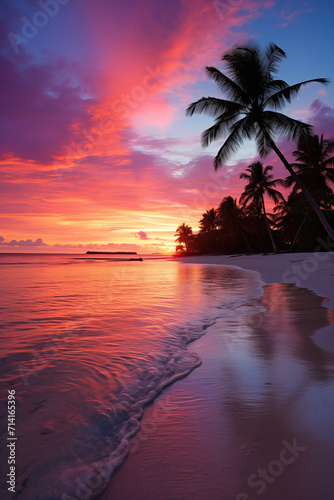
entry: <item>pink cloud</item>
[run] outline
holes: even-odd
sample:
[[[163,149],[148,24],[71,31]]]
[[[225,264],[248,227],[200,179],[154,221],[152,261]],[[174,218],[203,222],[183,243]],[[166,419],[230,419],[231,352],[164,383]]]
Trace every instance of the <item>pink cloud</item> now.
[[[315,10],[311,8],[307,8],[305,9],[296,9],[288,14],[286,10],[282,10],[280,13],[280,17],[284,19],[285,20],[281,23],[275,26],[279,27],[283,28],[287,26],[298,17],[303,14],[307,13],[312,12]]]
[[[149,126],[158,128],[160,132],[165,130],[171,125],[179,111],[177,107],[166,100],[168,99],[155,97],[149,100],[145,105],[145,110],[139,108],[138,111],[133,114],[133,120],[137,129],[143,134],[145,134]]]
[[[85,47],[90,42],[94,51],[94,59],[90,56],[85,60],[85,64],[48,56],[47,61],[38,61],[23,51],[14,59],[8,54],[2,58],[3,74],[7,75],[3,82],[2,114],[7,126],[7,133],[1,150],[3,154],[10,152],[18,158],[46,163],[64,163],[69,166],[87,156],[128,155],[127,145],[121,134],[134,122],[144,127],[155,125],[164,130],[175,117],[178,106],[165,97],[172,94],[181,100],[187,84],[192,84],[196,75],[203,74],[203,67],[211,60],[217,60],[227,45],[238,38],[231,28],[243,25],[246,20],[258,16],[262,3],[252,0],[245,2],[232,2],[224,15],[224,31],[222,32],[222,20],[216,14],[214,4],[206,4],[199,0],[177,1],[158,5],[154,0],[130,0],[130,5],[118,7],[116,17],[114,3],[102,1],[99,9],[90,2],[82,2],[80,18],[85,35]],[[144,10],[146,22],[137,23]],[[199,32],[208,32],[210,36],[198,37]]]
[[[298,116],[308,115],[309,111],[310,110],[304,109],[290,109],[290,113],[293,115]]]
[[[85,44],[91,51],[81,63],[48,54],[37,60],[24,51],[15,59],[7,53],[2,59],[4,79],[2,112],[7,128],[7,136],[1,148],[3,160],[0,166],[4,179],[2,201],[6,217],[3,226],[9,241],[20,239],[33,241],[37,233],[57,249],[70,248],[76,242],[88,246],[92,240],[101,243],[113,239],[108,245],[132,245],[136,235],[158,234],[166,242],[180,222],[186,221],[195,226],[205,210],[217,205],[225,195],[240,196],[243,186],[238,176],[247,163],[214,173],[212,156],[202,153],[196,157],[194,139],[186,128],[178,138],[156,138],[149,136],[151,126],[157,126],[161,133],[184,116],[184,108],[192,97],[193,83],[205,79],[203,67],[207,64],[219,64],[222,51],[243,36],[234,32],[249,20],[257,17],[263,7],[259,1],[251,0],[230,3],[229,8],[218,16],[213,3],[194,0],[167,2],[140,0],[118,3],[116,17],[115,2],[80,2],[80,22]],[[263,8],[272,8],[270,0]],[[144,227],[145,231],[138,231],[138,227]]]

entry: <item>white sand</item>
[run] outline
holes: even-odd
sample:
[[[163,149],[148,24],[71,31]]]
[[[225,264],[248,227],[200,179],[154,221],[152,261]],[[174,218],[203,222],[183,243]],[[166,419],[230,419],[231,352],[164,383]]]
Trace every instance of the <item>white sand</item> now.
[[[232,255],[187,257],[174,259],[186,263],[191,263],[225,265],[231,265],[246,269],[257,271],[260,274],[264,284],[279,283],[292,283],[299,287],[308,289],[320,296],[328,299],[324,305],[328,308],[334,310],[334,252],[328,251],[324,252],[299,253],[287,254]],[[334,326],[333,325],[320,329],[312,338],[318,346],[328,350],[334,353]]]

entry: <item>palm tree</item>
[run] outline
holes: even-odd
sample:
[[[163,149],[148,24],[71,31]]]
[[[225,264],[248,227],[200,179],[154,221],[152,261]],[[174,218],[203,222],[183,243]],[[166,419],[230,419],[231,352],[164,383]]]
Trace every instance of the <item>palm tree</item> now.
[[[199,223],[200,225],[200,230],[196,238],[197,245],[201,252],[208,253],[216,253],[222,251],[220,250],[226,251],[221,237],[221,232],[218,230],[219,220],[217,211],[213,208],[209,210],[202,214],[202,218]]]
[[[273,168],[272,166],[266,166],[264,169],[262,162],[255,162],[246,168],[246,172],[242,173],[240,176],[241,179],[246,179],[248,182],[240,198],[240,203],[246,204],[249,202],[253,202],[258,209],[258,213],[262,215],[266,225],[273,248],[274,252],[278,254],[278,251],[268,220],[265,207],[264,195],[267,194],[276,204],[284,199],[281,193],[274,188],[279,180],[274,180],[271,172]]]
[[[219,224],[229,237],[232,241],[237,239],[238,235],[240,235],[246,244],[246,245],[250,253],[252,251],[249,243],[246,237],[244,232],[245,220],[242,208],[237,205],[237,200],[230,196],[226,196],[221,202],[217,211],[219,219]]]
[[[202,218],[200,221],[200,232],[203,233],[209,233],[216,230],[217,229],[218,221],[218,216],[216,211],[213,207],[211,210],[207,210],[202,216]]]
[[[334,156],[330,156],[334,146],[334,141],[325,140],[321,134],[320,139],[318,135],[311,135],[305,138],[301,137],[298,143],[298,149],[292,153],[298,162],[292,165],[298,169],[297,174],[318,202],[327,195],[333,192],[328,182],[334,182]],[[291,175],[286,179],[286,183],[289,187],[294,184],[293,192],[297,193],[299,189],[298,183],[297,185]]]
[[[286,103],[290,103],[292,98],[297,96],[301,87],[310,82],[329,83],[329,79],[321,78],[304,81],[290,86],[285,81],[274,78],[278,64],[286,55],[282,49],[272,43],[262,52],[256,45],[251,45],[235,48],[223,55],[222,60],[227,64],[228,76],[213,67],[206,67],[208,76],[216,82],[220,90],[226,94],[227,99],[204,97],[189,105],[186,112],[190,116],[197,112],[204,112],[215,117],[215,124],[202,134],[202,143],[204,147],[228,133],[229,134],[215,157],[215,166],[216,170],[239,148],[245,138],[255,139],[259,155],[264,158],[271,149],[276,153],[309,201],[329,235],[334,241],[334,231],[322,213],[316,202],[275,143],[276,136],[281,135],[288,139],[297,140],[310,134],[311,126],[278,112]]]
[[[174,236],[177,236],[177,239],[174,241],[181,244],[184,243],[185,245],[186,251],[187,253],[190,249],[193,238],[193,235],[192,228],[184,223],[178,227]]]
[[[306,221],[309,217],[310,210],[310,206],[304,196],[302,197],[301,193],[297,193],[291,192],[287,199],[288,200],[283,200],[274,207],[274,211],[276,214],[276,226],[283,232],[283,236],[286,243],[290,243],[289,251],[292,251],[298,239],[298,237]]]
[[[184,252],[184,248],[182,244],[180,244],[176,246],[176,253],[179,252],[183,253]]]

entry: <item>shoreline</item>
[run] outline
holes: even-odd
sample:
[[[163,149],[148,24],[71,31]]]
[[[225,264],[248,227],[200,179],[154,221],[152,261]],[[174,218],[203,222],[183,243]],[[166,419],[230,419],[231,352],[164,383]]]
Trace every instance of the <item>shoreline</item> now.
[[[173,260],[187,264],[218,265],[235,266],[239,268],[258,272],[264,284],[285,283],[293,284],[301,288],[306,288],[324,299],[323,306],[330,310],[330,312],[334,310],[334,252],[310,252],[306,253],[239,255],[227,255],[211,256],[213,255],[175,257]],[[333,324],[315,331],[312,338],[317,346],[334,353],[334,329]],[[331,319],[334,319],[334,311]]]
[[[188,346],[190,351],[200,355],[203,364],[187,377],[166,389],[154,404],[146,408],[139,433],[134,439],[135,446],[102,495],[100,500],[156,500],[206,500],[252,500],[265,491],[264,497],[273,500],[293,500],[297,498],[331,500],[334,485],[331,473],[334,457],[330,428],[334,393],[334,384],[330,375],[334,359],[331,353],[317,347],[313,341],[313,333],[329,323],[327,304],[313,291],[278,282],[277,276],[287,264],[272,266],[274,256],[269,256],[262,275],[264,296],[250,305],[248,320],[237,314],[233,317],[220,317],[209,327],[204,335]],[[231,265],[252,271],[259,271],[259,262],[241,266],[242,257],[194,257],[180,260],[191,264],[214,265]],[[298,451],[289,464],[279,460],[297,443]],[[324,265],[312,283],[315,289],[322,275],[327,270],[328,284],[333,276]],[[265,482],[259,475],[264,468],[268,474]],[[264,312],[258,309],[258,305],[264,305]]]

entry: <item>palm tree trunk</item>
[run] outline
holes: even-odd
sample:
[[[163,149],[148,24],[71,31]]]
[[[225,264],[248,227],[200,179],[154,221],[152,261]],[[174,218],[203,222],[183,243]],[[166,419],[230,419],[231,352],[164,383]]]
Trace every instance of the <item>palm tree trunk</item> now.
[[[267,140],[271,147],[275,152],[289,172],[292,177],[296,183],[300,188],[308,200],[314,210],[329,236],[334,242],[334,230],[328,222],[320,209],[320,208],[306,187],[298,176],[294,171],[284,156],[274,143],[271,138],[267,136]]]
[[[275,242],[268,220],[266,214],[264,199],[263,195],[261,196],[262,200],[262,206],[264,219],[266,224],[267,228],[270,238],[273,248],[275,254],[279,253],[278,252],[278,249]]]
[[[240,227],[238,224],[238,226],[239,232],[244,240],[246,244],[250,254],[251,252],[252,254],[252,250],[248,241],[244,233]]]
[[[226,254],[226,249],[222,239],[219,240],[219,241],[222,247],[224,253]]]
[[[289,249],[289,251],[292,251],[294,247],[300,232],[308,216],[308,214],[306,214],[297,232],[291,245]]]

